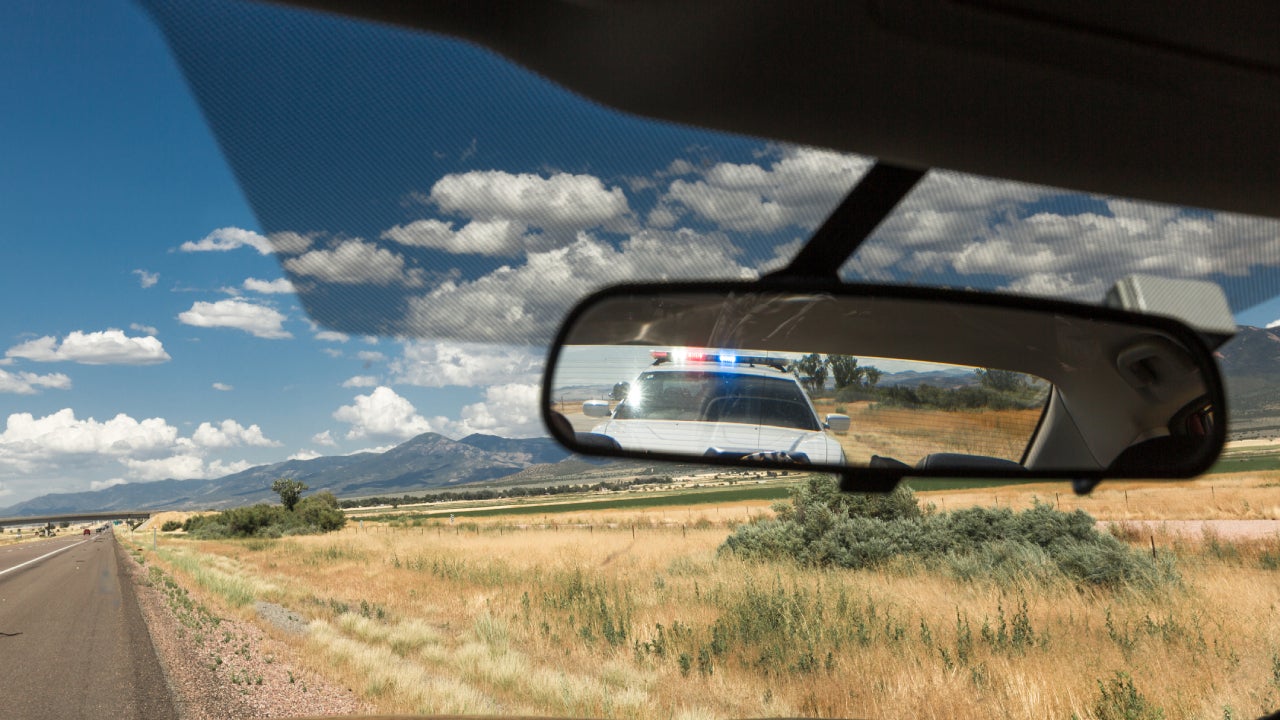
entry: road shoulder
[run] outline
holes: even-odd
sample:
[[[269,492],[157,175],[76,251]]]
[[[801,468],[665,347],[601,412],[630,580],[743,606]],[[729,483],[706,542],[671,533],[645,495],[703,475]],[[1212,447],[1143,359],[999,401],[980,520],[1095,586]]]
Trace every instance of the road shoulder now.
[[[291,659],[294,648],[264,632],[258,625],[221,614],[179,584],[167,571],[148,561],[141,565],[131,552],[121,552],[121,570],[134,590],[180,718],[187,720],[356,714],[368,711],[351,690],[335,686]]]

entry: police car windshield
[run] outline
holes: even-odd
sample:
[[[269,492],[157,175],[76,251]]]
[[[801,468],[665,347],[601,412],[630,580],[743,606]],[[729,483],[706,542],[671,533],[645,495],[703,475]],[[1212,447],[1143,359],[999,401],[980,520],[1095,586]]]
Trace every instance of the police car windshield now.
[[[617,420],[632,419],[737,423],[774,426],[812,431],[820,430],[815,414],[798,386],[791,378],[750,375],[728,372],[692,371],[653,371],[642,374],[631,387],[624,402],[619,405],[614,416]]]

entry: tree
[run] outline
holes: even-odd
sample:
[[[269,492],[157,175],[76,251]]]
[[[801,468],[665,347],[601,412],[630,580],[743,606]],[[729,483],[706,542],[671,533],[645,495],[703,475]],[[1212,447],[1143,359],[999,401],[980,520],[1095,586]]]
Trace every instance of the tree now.
[[[629,389],[629,383],[624,381],[615,384],[612,389],[610,399],[619,402],[624,401],[628,395]]]
[[[292,511],[298,503],[301,497],[302,492],[308,490],[309,486],[302,482],[291,478],[279,478],[272,484],[272,490],[279,495],[282,503],[287,511]]]
[[[828,355],[827,359],[837,390],[850,386],[861,386],[861,377],[866,372],[858,367],[858,359],[852,356],[844,355]]]
[[[974,371],[981,386],[993,390],[1001,392],[1014,392],[1022,389],[1026,383],[1025,376],[1019,373],[1011,371],[994,369],[978,369]]]
[[[812,353],[803,357],[793,364],[793,369],[800,381],[812,395],[824,387],[827,373],[826,362],[816,353]]]
[[[861,370],[865,383],[866,387],[874,387],[882,376],[884,374],[879,369],[873,366],[869,366]]]

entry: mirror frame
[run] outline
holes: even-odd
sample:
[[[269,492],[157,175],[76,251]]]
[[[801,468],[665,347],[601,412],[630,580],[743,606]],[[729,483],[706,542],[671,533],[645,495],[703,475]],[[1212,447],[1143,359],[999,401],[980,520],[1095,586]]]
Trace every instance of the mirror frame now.
[[[605,288],[586,296],[567,314],[558,331],[546,361],[540,395],[540,411],[549,434],[566,449],[584,455],[653,462],[807,472],[822,472],[840,475],[842,490],[862,492],[889,492],[903,478],[974,478],[1072,481],[1084,493],[1103,479],[1186,479],[1199,476],[1216,462],[1226,439],[1227,404],[1220,372],[1206,339],[1181,321],[1165,316],[1136,313],[1110,307],[1016,295],[957,290],[945,288],[871,284],[848,284],[820,279],[775,277],[754,281],[699,281],[624,284]],[[766,460],[747,462],[731,458],[682,455],[657,451],[624,450],[605,443],[589,443],[567,435],[552,420],[552,382],[566,338],[581,316],[600,302],[619,296],[693,294],[717,295],[763,293],[829,294],[835,297],[869,297],[1003,308],[1144,326],[1168,334],[1186,346],[1205,383],[1205,394],[1219,419],[1212,425],[1206,450],[1181,473],[1155,472],[1150,474],[1112,473],[1106,468],[1071,472],[1057,470],[933,469],[792,464]]]

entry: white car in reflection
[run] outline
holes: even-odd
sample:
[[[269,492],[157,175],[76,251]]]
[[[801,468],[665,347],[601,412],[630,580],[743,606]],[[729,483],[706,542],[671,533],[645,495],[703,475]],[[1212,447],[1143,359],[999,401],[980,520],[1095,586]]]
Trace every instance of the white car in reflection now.
[[[610,418],[592,429],[593,433],[611,437],[625,450],[693,455],[714,455],[738,457],[760,453],[784,453],[798,463],[837,465],[845,463],[840,443],[826,432],[828,426],[819,420],[815,409],[795,377],[785,370],[785,362],[776,359],[697,354],[686,356],[676,353],[654,352],[655,363],[632,382],[625,398],[610,414],[607,402],[596,401],[583,404],[587,416]],[[849,417],[833,414],[826,418],[833,431],[847,431]]]

